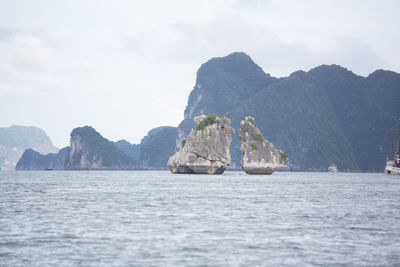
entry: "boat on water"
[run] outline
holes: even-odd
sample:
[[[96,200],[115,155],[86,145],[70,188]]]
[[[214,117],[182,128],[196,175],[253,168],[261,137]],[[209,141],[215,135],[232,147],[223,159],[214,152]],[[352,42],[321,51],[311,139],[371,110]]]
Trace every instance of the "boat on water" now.
[[[400,160],[398,159],[396,160],[388,160],[386,163],[385,172],[387,172],[389,174],[400,174]]]
[[[331,164],[330,166],[329,164],[328,171],[328,172],[335,173],[339,172],[338,171],[337,166],[333,164]]]
[[[385,172],[389,174],[400,174],[400,155],[399,157],[400,149],[400,118],[399,120],[399,124],[398,137],[397,141],[396,148],[397,151],[394,154],[394,149],[392,149],[392,159],[390,159],[389,156],[386,160]]]

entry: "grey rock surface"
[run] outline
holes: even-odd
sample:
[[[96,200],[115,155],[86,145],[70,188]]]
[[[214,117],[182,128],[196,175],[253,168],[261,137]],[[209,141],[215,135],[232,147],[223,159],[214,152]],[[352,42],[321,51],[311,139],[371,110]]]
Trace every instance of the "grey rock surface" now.
[[[202,121],[207,119],[210,115],[202,115],[194,118],[196,127],[191,131],[182,148],[168,159],[168,166],[171,170],[172,173],[185,173],[208,174],[221,174],[231,163],[230,147],[235,131],[230,125],[230,121],[227,117],[216,116],[216,122],[205,126],[204,129],[196,129],[197,127]]]
[[[247,117],[241,121],[239,131],[238,131],[241,143],[240,148],[242,154],[241,161],[242,169],[246,171],[249,174],[271,174],[278,169],[287,167],[284,163],[288,160],[287,155],[277,148],[271,143],[266,141],[256,125],[253,117]]]

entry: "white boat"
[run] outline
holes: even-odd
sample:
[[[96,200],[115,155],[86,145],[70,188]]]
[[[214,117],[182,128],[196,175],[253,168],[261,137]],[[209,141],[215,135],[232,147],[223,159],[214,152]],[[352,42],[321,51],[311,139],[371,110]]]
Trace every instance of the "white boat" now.
[[[396,165],[396,160],[389,160],[386,162],[385,171],[386,173],[391,174],[400,174],[400,169],[399,160],[397,160],[397,164]]]
[[[330,166],[329,164],[328,171],[328,172],[335,173],[339,172],[338,171],[337,166],[333,164],[331,164]]]
[[[393,157],[393,159],[392,160],[388,158],[386,160],[385,172],[389,174],[400,174],[400,155],[399,157],[400,149],[400,118],[399,120],[399,127],[398,138],[396,148],[397,146],[397,151]],[[394,150],[392,145],[392,156],[393,154]]]

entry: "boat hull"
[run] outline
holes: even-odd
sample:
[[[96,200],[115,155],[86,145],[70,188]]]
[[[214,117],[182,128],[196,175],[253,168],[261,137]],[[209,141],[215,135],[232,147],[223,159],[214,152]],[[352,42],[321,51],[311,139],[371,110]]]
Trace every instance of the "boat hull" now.
[[[388,165],[388,166],[385,167],[385,172],[389,174],[400,174],[400,167],[396,167]]]

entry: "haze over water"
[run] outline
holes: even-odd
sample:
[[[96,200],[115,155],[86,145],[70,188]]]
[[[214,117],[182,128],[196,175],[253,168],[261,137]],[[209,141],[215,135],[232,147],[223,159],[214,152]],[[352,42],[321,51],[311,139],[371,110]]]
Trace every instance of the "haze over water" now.
[[[291,173],[277,172],[270,176],[252,176],[239,172],[228,172],[222,175],[173,175],[168,172],[66,172],[0,172],[0,266],[61,266],[82,265],[86,266],[139,265],[239,265],[244,266],[259,265],[284,266],[333,265],[337,266],[400,265],[400,177],[383,174],[317,173]]]

